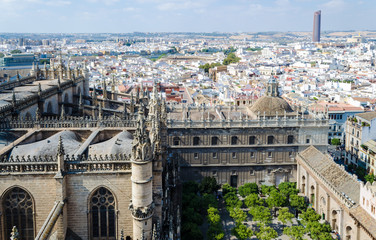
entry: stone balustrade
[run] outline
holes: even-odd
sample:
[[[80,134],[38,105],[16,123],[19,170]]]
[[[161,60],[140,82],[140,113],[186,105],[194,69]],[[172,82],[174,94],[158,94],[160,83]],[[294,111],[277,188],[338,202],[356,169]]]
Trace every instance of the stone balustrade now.
[[[109,127],[134,128],[136,125],[136,118],[133,116],[128,116],[123,119],[112,117],[106,117],[101,118],[93,117],[75,117],[70,116],[66,117],[50,117],[38,119],[16,118],[18,119],[7,119],[0,122],[0,131],[12,129],[33,128],[38,128],[36,129],[45,128],[86,128]]]
[[[80,156],[70,156],[66,155],[64,158],[64,168],[66,173],[70,174],[92,172],[131,172],[131,155],[121,154],[110,155],[96,155],[85,157],[84,155]],[[39,174],[43,173],[50,174],[56,174],[58,170],[58,161],[57,156],[46,156],[32,157],[18,156],[14,157],[12,155],[9,159],[5,158],[0,164],[0,175],[13,174]]]
[[[267,119],[262,117],[258,119],[250,119],[228,120],[181,120],[177,120],[167,119],[167,127],[170,128],[228,128],[233,127],[244,128],[253,127],[257,128],[268,127],[307,127],[328,126],[328,119],[307,119],[299,117],[288,118],[282,117]]]

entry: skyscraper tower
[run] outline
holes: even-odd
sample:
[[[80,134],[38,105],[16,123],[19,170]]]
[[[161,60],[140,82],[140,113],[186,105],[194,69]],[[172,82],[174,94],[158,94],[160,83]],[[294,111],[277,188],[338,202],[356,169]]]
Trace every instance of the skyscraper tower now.
[[[320,42],[320,38],[321,24],[321,10],[314,12],[313,30],[313,39],[312,37],[313,42]]]

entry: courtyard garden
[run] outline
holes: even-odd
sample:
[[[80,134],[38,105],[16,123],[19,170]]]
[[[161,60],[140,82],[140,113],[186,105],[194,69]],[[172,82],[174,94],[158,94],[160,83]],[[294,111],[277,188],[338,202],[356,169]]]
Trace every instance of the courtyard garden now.
[[[225,239],[257,239],[261,240],[282,239],[292,239],[299,240],[306,239],[321,240],[332,239],[330,226],[326,223],[320,221],[321,217],[311,208],[309,208],[303,196],[299,196],[296,187],[296,183],[281,183],[278,187],[262,185],[261,187],[254,183],[247,183],[237,188],[232,187],[228,184],[218,185],[214,177],[206,177],[200,184],[193,182],[184,183],[183,188],[183,199],[182,226],[181,235],[183,240],[193,239],[197,240],[204,239],[216,240]]]

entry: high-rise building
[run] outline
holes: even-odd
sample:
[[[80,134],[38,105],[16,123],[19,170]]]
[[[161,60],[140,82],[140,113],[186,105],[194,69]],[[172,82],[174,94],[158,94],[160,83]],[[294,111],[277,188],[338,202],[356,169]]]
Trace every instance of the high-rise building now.
[[[313,32],[313,42],[320,42],[320,38],[321,24],[321,10],[314,12]]]

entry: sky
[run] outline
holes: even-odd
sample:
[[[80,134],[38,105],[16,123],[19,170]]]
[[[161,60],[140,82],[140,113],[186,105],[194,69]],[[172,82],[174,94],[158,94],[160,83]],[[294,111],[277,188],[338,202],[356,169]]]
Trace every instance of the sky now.
[[[313,13],[318,10],[322,10],[322,31],[329,30],[376,30],[376,0],[0,0],[0,32],[49,33],[118,33],[141,32],[235,32],[292,31],[312,31]]]

